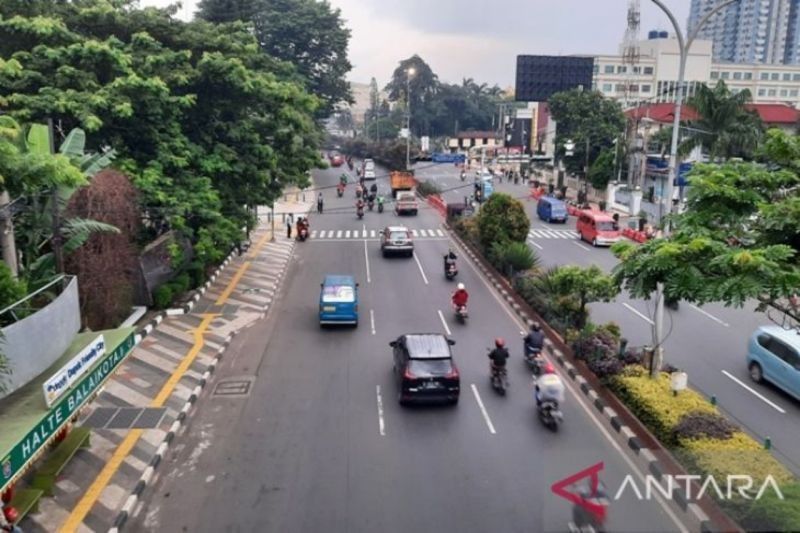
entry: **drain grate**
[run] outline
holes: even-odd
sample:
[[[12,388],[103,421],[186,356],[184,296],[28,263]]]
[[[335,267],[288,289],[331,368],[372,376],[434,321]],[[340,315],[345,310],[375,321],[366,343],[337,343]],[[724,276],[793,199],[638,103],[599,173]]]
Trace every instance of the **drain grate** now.
[[[166,412],[166,408],[129,408],[103,407],[101,408],[96,408],[92,414],[84,421],[83,426],[95,429],[145,429],[158,427]]]
[[[247,396],[250,391],[252,380],[231,380],[218,383],[215,388],[214,392],[214,396]]]

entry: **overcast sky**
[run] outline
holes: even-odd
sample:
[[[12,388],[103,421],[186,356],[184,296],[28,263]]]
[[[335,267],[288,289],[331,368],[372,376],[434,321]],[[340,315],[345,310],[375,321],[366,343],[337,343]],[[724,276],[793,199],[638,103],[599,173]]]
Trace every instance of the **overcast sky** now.
[[[506,87],[514,84],[516,56],[520,54],[582,54],[591,55],[616,53],[625,31],[628,0],[506,0],[502,2],[470,0],[329,0],[333,6],[340,8],[347,25],[352,31],[350,55],[354,68],[350,75],[351,81],[368,82],[373,75],[381,85],[385,84],[399,61],[416,53],[426,60],[443,81],[460,82],[465,77]],[[656,29],[673,31],[668,19],[650,0],[642,0],[641,38],[645,38],[648,30]],[[683,28],[686,23],[690,0],[665,0]],[[195,10],[197,0],[183,0],[179,17],[189,21]],[[141,4],[162,6],[177,3],[173,0],[140,0]]]

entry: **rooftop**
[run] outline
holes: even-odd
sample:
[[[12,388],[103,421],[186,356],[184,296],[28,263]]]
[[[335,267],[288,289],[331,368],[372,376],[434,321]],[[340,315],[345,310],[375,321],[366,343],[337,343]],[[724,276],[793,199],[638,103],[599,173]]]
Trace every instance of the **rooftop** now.
[[[797,108],[784,104],[745,104],[746,108],[757,112],[763,122],[768,125],[797,123],[800,118]],[[631,108],[625,111],[627,117],[634,119],[647,119],[661,123],[671,123],[674,119],[674,103],[658,103]],[[697,112],[690,106],[684,104],[681,114],[682,121],[693,121],[699,118]]]
[[[464,132],[460,132],[457,134],[457,138],[462,139],[467,139],[490,138],[497,138],[498,136],[496,132],[492,131],[466,131]]]

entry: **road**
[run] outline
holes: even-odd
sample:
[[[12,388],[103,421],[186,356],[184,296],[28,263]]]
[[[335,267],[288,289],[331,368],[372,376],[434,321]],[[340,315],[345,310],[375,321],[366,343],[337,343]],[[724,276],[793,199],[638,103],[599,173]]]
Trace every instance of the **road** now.
[[[437,232],[442,221],[434,211],[424,208],[417,217],[397,219],[393,213],[367,213],[362,223],[355,218],[352,185],[342,200],[325,188],[326,214],[311,216],[312,239],[300,245],[274,312],[235,338],[215,379],[221,382],[240,380],[252,383],[247,396],[223,397],[212,393],[200,399],[186,433],[176,438],[176,448],[132,526],[133,530],[316,532],[565,531],[571,505],[551,493],[552,483],[603,460],[603,481],[610,487],[619,487],[626,475],[640,476],[577,392],[569,388],[563,427],[555,434],[538,424],[533,406],[531,377],[521,360],[520,325],[468,263],[462,259],[459,277],[471,291],[471,315],[467,325],[455,324],[448,304],[453,285],[442,276],[442,256],[450,243]],[[408,332],[450,332],[457,344],[452,348],[463,379],[460,403],[455,407],[402,408],[397,404],[388,341]],[[360,281],[360,325],[357,329],[321,330],[317,322],[318,287],[325,273],[352,273]],[[614,531],[676,531],[680,527],[658,501],[637,502],[627,493],[610,508],[609,527]],[[401,221],[417,231],[415,258],[383,259],[371,231]],[[488,362],[485,350],[498,335],[509,339],[513,356],[510,366],[511,391],[504,399],[493,394],[488,382]],[[329,169],[314,176],[319,187],[333,186],[339,173]]]
[[[796,473],[800,475],[800,448],[795,445],[800,439],[800,403],[772,386],[755,384],[749,378],[745,358],[749,337],[758,326],[773,323],[762,313],[756,313],[754,304],[742,309],[727,308],[720,304],[710,304],[700,307],[683,302],[677,311],[667,310],[665,321],[665,361],[687,372],[692,386],[710,398],[714,395],[722,409],[759,440],[771,437],[775,455]],[[545,267],[569,264],[587,267],[594,264],[609,272],[618,262],[608,249],[594,247],[576,238],[574,217],[566,224],[548,224],[535,217],[535,201],[526,201],[526,208],[532,224],[528,242],[538,254]],[[631,346],[652,344],[651,325],[655,310],[652,302],[634,299],[624,292],[612,303],[598,303],[591,305],[592,319],[598,323],[613,321],[620,325]],[[447,189],[454,189],[460,181],[458,171],[450,165],[427,165],[419,174],[434,179]],[[495,185],[497,189],[523,199],[528,191],[526,186],[503,183]],[[449,201],[455,201],[460,192],[449,190]]]

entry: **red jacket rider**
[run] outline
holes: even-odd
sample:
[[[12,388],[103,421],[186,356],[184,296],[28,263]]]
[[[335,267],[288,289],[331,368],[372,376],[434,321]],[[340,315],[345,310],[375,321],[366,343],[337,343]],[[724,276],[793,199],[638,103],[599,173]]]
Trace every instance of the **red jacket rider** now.
[[[457,307],[461,307],[467,305],[469,295],[465,289],[463,283],[459,283],[457,290],[453,293],[452,300],[453,305]]]

